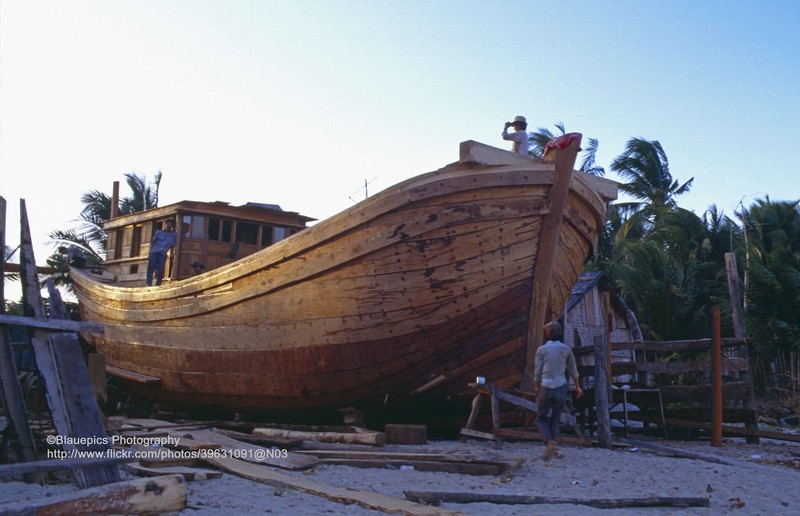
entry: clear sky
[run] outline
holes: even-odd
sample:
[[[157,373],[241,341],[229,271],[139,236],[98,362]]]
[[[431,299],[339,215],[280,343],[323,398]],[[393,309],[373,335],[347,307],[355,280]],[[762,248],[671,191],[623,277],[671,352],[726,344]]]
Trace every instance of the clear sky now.
[[[741,200],[748,206],[755,198],[800,199],[796,168],[800,135],[800,0],[525,1],[349,0],[0,0],[0,194],[8,201],[8,244],[18,244],[19,199],[25,198],[40,265],[53,248],[46,235],[53,230],[74,227],[81,209],[80,194],[95,188],[111,194],[112,182],[133,171],[151,178],[161,169],[160,205],[183,200],[274,203],[322,220],[364,198],[365,180],[371,194],[404,179],[457,161],[459,142],[472,139],[508,149],[500,137],[504,122],[519,114],[527,116],[530,130],[563,122],[568,130],[599,139],[599,164],[607,168],[632,136],[661,141],[670,161],[672,175],[682,183],[694,176],[694,187],[678,204],[701,214],[713,203],[730,216]]]

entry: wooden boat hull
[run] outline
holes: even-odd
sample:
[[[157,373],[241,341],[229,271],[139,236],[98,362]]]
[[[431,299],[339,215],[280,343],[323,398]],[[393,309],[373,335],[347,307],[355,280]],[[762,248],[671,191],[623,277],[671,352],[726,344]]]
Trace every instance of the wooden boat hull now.
[[[515,385],[522,374],[542,220],[552,210],[549,197],[556,171],[553,165],[471,142],[463,143],[461,161],[398,184],[325,221],[235,263],[193,278],[155,287],[133,289],[101,284],[82,271],[72,272],[84,319],[104,324],[105,333],[85,335],[111,366],[161,380],[156,384],[138,384],[139,391],[167,403],[229,409],[310,409],[409,399],[424,391],[456,396],[477,374],[501,385]],[[559,316],[603,225],[606,201],[616,195],[615,183],[574,172],[556,245],[558,257],[548,289],[547,320]]]

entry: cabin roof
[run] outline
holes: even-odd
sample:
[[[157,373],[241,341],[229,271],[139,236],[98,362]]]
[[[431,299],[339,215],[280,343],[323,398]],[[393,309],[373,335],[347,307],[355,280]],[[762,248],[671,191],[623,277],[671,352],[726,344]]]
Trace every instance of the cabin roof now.
[[[584,272],[579,277],[571,292],[570,296],[567,303],[566,311],[569,312],[582,301],[593,288],[597,287],[602,291],[610,291],[612,308],[619,313],[623,314],[627,313],[628,309],[623,299],[619,296],[606,276],[601,272]]]
[[[229,203],[224,201],[203,202],[199,201],[184,200],[172,204],[152,209],[116,217],[103,223],[103,228],[107,230],[130,224],[162,219],[180,213],[186,214],[191,213],[231,217],[260,222],[284,222],[305,225],[305,223],[318,220],[298,213],[284,210],[277,204],[271,204],[251,202],[238,206],[233,206]]]

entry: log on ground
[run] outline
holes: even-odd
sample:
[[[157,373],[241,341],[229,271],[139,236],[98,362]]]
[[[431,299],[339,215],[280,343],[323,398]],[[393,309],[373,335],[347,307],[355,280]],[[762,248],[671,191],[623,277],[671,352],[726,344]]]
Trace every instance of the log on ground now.
[[[640,498],[618,498],[614,499],[592,498],[569,498],[517,495],[466,492],[444,492],[404,491],[406,498],[411,501],[438,505],[442,503],[489,503],[515,505],[523,504],[527,505],[538,504],[563,504],[584,505],[599,508],[633,508],[656,507],[710,507],[710,502],[708,498],[700,497],[663,497],[655,496]]]

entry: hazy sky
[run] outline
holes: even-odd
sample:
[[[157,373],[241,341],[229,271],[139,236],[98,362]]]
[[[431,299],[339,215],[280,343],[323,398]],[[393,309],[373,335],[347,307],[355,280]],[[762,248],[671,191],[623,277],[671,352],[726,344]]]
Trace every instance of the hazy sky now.
[[[53,230],[73,227],[81,209],[80,194],[95,188],[110,193],[113,182],[132,170],[151,178],[161,169],[160,205],[183,200],[274,203],[322,220],[363,198],[365,180],[371,193],[457,160],[459,142],[472,139],[508,149],[500,134],[504,122],[520,114],[528,117],[530,130],[563,122],[568,130],[599,139],[599,164],[607,168],[632,136],[660,141],[670,160],[672,176],[683,182],[694,176],[694,187],[678,204],[701,214],[713,203],[730,216],[738,204],[769,195],[774,200],[800,199],[796,168],[800,129],[800,2],[792,0],[487,2],[467,1],[136,0],[0,0],[0,194],[8,201],[8,244],[18,244],[19,198],[25,198],[40,265],[53,249],[46,235]]]

